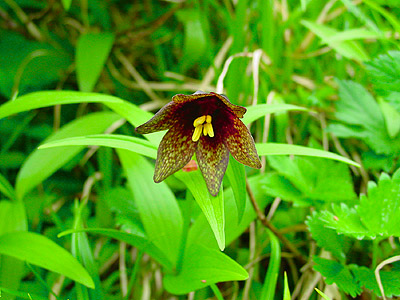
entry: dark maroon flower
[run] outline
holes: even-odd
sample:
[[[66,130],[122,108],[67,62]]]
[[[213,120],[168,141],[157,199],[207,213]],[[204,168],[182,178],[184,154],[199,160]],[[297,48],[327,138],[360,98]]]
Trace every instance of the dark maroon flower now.
[[[246,111],[244,107],[234,105],[223,95],[198,91],[191,95],[178,94],[173,97],[171,101],[162,108],[147,122],[136,128],[136,133],[145,134],[168,129],[159,146],[155,168],[154,181],[158,183],[170,175],[183,168],[191,159],[195,152],[197,161],[206,183],[209,191],[213,196],[217,195],[227,167],[230,152],[235,159],[245,165],[255,168],[261,168],[261,164],[251,135],[249,131],[239,118],[242,118]]]

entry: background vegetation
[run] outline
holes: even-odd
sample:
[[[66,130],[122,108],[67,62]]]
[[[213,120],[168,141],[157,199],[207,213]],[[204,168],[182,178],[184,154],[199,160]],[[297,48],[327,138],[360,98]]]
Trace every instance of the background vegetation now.
[[[171,1],[5,0],[0,2],[0,234],[0,288],[2,299],[288,299],[337,299],[391,297],[400,296],[399,244],[400,228],[400,175],[398,158],[400,151],[400,53],[398,49],[400,3],[396,0],[329,0],[237,0]],[[245,169],[231,158],[224,184],[225,190],[217,197],[210,197],[198,172],[180,172],[157,185],[152,182],[156,150],[162,134],[147,135],[145,139],[134,133],[134,128],[147,120],[177,93],[191,94],[197,90],[223,92],[234,103],[249,108],[244,121],[250,126],[263,162],[262,170]]]

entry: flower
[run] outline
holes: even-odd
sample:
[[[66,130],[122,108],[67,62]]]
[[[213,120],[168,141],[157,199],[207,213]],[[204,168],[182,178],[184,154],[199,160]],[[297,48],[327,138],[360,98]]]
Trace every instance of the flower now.
[[[242,118],[246,111],[244,107],[233,105],[226,96],[215,93],[206,93],[199,91],[191,95],[180,94],[173,96],[172,100],[157,112],[151,120],[136,128],[136,133],[145,134],[169,129],[159,145],[155,168],[154,181],[158,183],[185,166],[191,159],[195,152],[197,161],[209,191],[214,197],[218,194],[228,163],[230,153],[239,163],[255,168],[261,168],[261,163],[258,156],[253,139],[248,129],[239,118]]]

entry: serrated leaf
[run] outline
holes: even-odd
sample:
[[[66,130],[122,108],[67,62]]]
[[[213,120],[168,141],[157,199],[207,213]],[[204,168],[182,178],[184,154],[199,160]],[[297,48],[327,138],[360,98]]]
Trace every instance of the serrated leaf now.
[[[225,227],[224,204],[223,189],[221,189],[216,197],[212,196],[208,191],[206,184],[199,170],[190,172],[184,172],[181,170],[174,175],[183,182],[187,186],[190,191],[203,212],[214,234],[216,240],[221,251],[225,249]]]
[[[371,81],[374,85],[374,87],[379,94],[385,96],[389,95],[392,91],[400,92],[400,79],[398,75],[400,72],[400,51],[389,51],[388,54],[383,54],[365,64]]]
[[[337,283],[336,284],[339,288],[346,293],[350,294],[352,297],[356,297],[357,295],[361,294],[362,290],[359,284],[351,273],[348,267],[341,264],[337,262],[319,257],[314,256],[313,260],[316,264],[314,267],[314,269],[322,274],[326,278],[326,282],[329,284]]]
[[[335,230],[325,227],[325,222],[319,219],[319,212],[313,212],[312,216],[308,217],[306,223],[308,226],[313,238],[317,243],[318,246],[332,253],[335,257],[341,261],[345,259],[345,255],[343,247],[344,243],[344,236],[338,234]]]
[[[381,293],[374,273],[373,271],[365,267],[356,265],[349,265],[350,269],[361,286],[363,286],[367,289],[373,291],[377,296],[381,297]],[[394,296],[396,297],[400,296],[400,272],[392,270],[390,271],[384,271],[380,270],[380,276],[384,290],[385,296],[390,298]]]
[[[335,117],[347,127],[347,131],[344,137],[354,137],[364,141],[369,146],[377,153],[394,154],[400,152],[400,136],[396,139],[391,139],[387,132],[383,115],[378,104],[365,88],[359,84],[351,81],[347,81],[337,80],[339,87],[339,94],[340,100],[336,102],[336,110]],[[328,130],[340,137],[341,131],[335,131],[336,128],[328,126]]]
[[[370,232],[363,224],[360,219],[360,216],[355,208],[351,208],[343,203],[340,205],[333,205],[333,212],[325,211],[321,211],[319,215],[320,220],[324,222],[326,227],[336,230],[339,234],[343,234],[359,239],[368,238],[372,239],[375,238],[375,235],[370,233]]]
[[[385,236],[400,236],[400,180],[393,180],[386,176],[381,176],[377,185],[372,185],[368,187],[368,196],[364,195],[360,196],[360,204],[357,211],[365,227],[369,229],[370,234]]]
[[[273,193],[290,196],[289,192],[293,195],[292,199],[282,198],[286,200],[296,201],[295,203],[300,205],[307,204],[314,204],[319,203],[352,201],[356,199],[350,174],[346,165],[336,163],[332,161],[328,160],[313,158],[295,157],[294,159],[284,156],[277,157],[269,155],[268,160],[272,168],[276,169],[280,175],[285,177],[285,179],[273,175],[273,180],[266,183],[267,188]]]
[[[4,234],[0,236],[0,254],[7,255],[38,266],[63,275],[72,279],[90,288],[94,288],[94,284],[92,279],[87,272],[70,253],[49,239],[41,235],[30,232],[23,232],[21,231]]]
[[[181,272],[177,275],[172,275],[168,274],[163,278],[164,285],[167,291],[174,294],[185,294],[208,286],[220,282],[238,280],[244,280],[248,278],[248,274],[246,270],[228,256],[218,250],[207,248],[204,245],[192,244],[188,246],[185,252]]]

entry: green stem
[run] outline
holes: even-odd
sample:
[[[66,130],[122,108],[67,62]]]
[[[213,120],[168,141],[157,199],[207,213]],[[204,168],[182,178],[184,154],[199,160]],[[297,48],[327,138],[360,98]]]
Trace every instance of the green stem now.
[[[221,292],[220,291],[215,283],[213,284],[211,284],[210,287],[214,293],[218,300],[224,300],[224,299]]]
[[[140,266],[140,262],[143,256],[144,252],[140,250],[139,250],[137,254],[137,255],[134,266],[132,272],[129,282],[128,286],[128,290],[126,296],[125,295],[124,300],[130,299],[129,298],[131,293],[134,285],[136,281],[136,276],[138,272]]]

